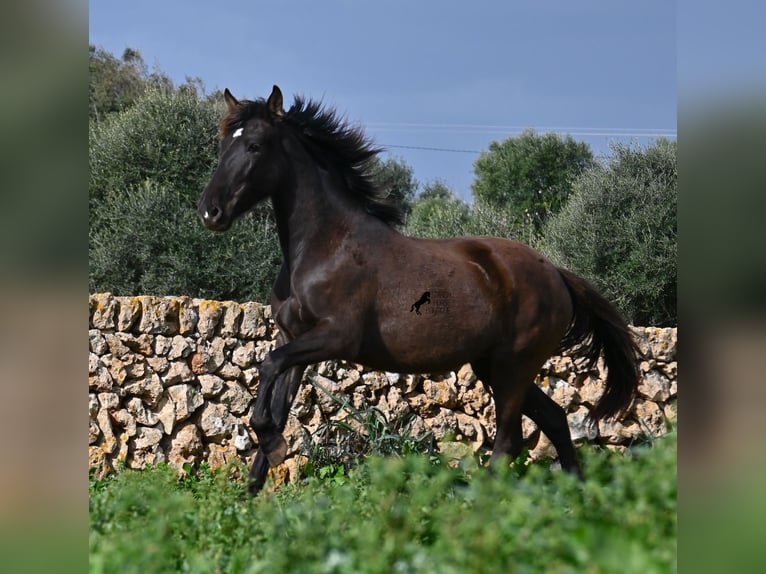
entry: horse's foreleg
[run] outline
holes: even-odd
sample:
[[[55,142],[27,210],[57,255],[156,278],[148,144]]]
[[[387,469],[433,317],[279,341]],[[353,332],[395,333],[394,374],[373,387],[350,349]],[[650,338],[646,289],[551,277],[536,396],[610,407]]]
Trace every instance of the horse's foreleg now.
[[[302,367],[294,372],[302,374],[307,365],[325,360],[336,358],[346,347],[349,336],[348,329],[337,328],[334,322],[326,320],[320,322],[313,328],[291,341],[271,351],[261,365],[259,371],[260,385],[253,415],[251,421],[259,440],[261,450],[272,467],[282,463],[286,455],[287,445],[282,433],[288,410],[300,382],[300,376],[288,377],[287,384],[275,385],[282,374],[293,367]],[[271,412],[276,406],[279,412]]]
[[[272,421],[263,423],[264,417],[257,417],[258,405],[254,411],[251,423],[259,438],[260,447],[250,470],[249,490],[254,496],[258,493],[265,483],[270,463],[263,444],[271,445],[271,453],[274,460],[286,456],[286,442],[284,452],[280,449],[280,442],[277,438],[276,444],[273,438],[275,434],[280,437],[289,416],[289,410],[300,385],[305,367],[299,366],[288,370],[275,382],[271,398],[269,414],[264,415]]]

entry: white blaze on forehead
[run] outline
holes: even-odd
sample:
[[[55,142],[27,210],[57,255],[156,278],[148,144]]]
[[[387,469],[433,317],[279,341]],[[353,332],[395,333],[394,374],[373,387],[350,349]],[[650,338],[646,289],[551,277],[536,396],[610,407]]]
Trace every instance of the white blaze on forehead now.
[[[232,138],[236,138],[242,135],[243,131],[243,128],[239,128],[232,134]]]

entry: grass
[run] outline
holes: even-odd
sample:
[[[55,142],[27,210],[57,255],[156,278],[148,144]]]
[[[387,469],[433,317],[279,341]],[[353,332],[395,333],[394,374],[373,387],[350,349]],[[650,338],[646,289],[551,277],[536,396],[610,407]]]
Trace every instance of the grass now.
[[[157,572],[253,573],[265,572],[348,573],[587,572],[676,572],[676,440],[675,433],[623,455],[584,447],[580,452],[587,480],[582,484],[565,474],[537,464],[520,471],[512,467],[489,473],[469,459],[454,467],[438,456],[412,455],[385,458],[372,456],[351,470],[339,465],[316,468],[301,482],[252,499],[247,498],[238,467],[214,474],[207,471],[180,481],[170,468],[158,467],[143,471],[125,471],[104,481],[90,481],[90,572],[152,573]]]

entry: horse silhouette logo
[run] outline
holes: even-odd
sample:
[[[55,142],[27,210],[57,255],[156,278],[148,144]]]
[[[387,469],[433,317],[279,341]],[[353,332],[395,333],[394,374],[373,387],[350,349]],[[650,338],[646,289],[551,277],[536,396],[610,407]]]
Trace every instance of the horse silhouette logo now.
[[[425,291],[422,295],[419,300],[414,303],[411,307],[410,312],[415,311],[416,315],[421,315],[420,311],[420,307],[424,304],[430,304],[430,291]]]

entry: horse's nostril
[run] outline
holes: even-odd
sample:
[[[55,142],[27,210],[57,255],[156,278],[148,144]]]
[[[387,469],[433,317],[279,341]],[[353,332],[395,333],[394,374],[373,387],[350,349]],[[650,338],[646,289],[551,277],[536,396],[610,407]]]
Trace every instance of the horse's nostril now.
[[[208,221],[213,221],[219,218],[221,214],[220,209],[214,206],[210,206],[203,215],[204,219]]]

